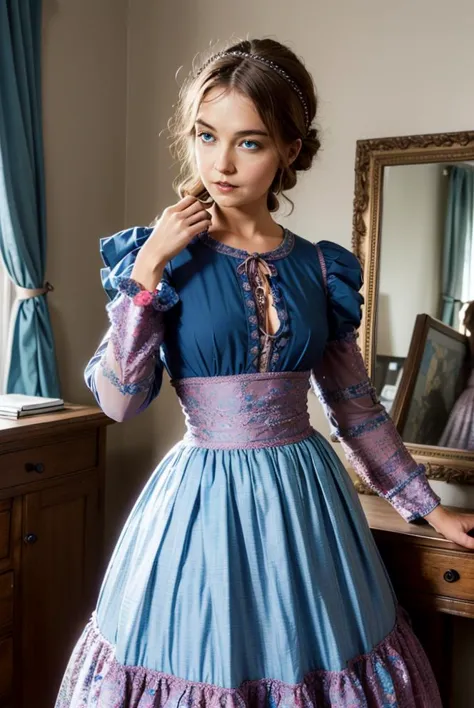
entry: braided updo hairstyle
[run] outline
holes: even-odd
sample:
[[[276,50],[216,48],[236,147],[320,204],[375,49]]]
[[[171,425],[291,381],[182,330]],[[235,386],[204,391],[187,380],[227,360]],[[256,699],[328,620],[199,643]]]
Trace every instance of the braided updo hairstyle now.
[[[317,100],[313,79],[302,62],[291,49],[275,40],[265,39],[245,40],[227,47],[216,54],[212,54],[189,74],[181,87],[175,113],[168,123],[171,137],[171,152],[180,164],[180,172],[173,185],[179,197],[191,194],[206,204],[213,202],[200,178],[194,158],[195,121],[200,104],[209,91],[215,87],[238,91],[251,100],[280,153],[284,164],[283,146],[301,138],[302,146],[296,159],[288,166],[279,167],[268,193],[267,206],[271,213],[279,208],[278,194],[282,194],[293,207],[293,203],[283,193],[296,185],[298,172],[309,170],[320,146],[317,128],[311,125],[316,116]],[[234,55],[221,56],[222,52],[240,52],[257,55],[261,60]],[[265,62],[270,62],[282,69],[287,79]],[[293,87],[292,82],[299,88],[303,102]]]

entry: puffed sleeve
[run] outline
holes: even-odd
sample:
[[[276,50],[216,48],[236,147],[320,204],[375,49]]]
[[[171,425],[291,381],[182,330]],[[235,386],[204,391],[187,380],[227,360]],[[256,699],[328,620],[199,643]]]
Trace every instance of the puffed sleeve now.
[[[135,227],[101,240],[100,249],[105,266],[101,271],[102,284],[110,300],[106,307],[109,321],[109,328],[85,371],[85,380],[102,410],[114,420],[123,421],[143,411],[159,393],[162,384],[163,366],[160,356],[160,348],[165,336],[164,313],[180,300],[171,282],[169,270],[165,269],[162,280],[154,292],[148,291],[130,277],[138,252],[151,233],[151,228]]]
[[[379,495],[388,500],[406,521],[410,522],[429,513],[440,503],[440,499],[431,488],[426,477],[424,466],[416,463],[407,450],[391,419],[379,401],[368,375],[357,340],[357,330],[360,325],[363,299],[359,292],[362,285],[362,274],[359,262],[351,252],[336,244],[323,241],[315,246],[327,288],[329,338],[322,358],[314,367],[312,373],[312,384],[322,403],[334,433],[341,443],[348,460],[358,476]]]

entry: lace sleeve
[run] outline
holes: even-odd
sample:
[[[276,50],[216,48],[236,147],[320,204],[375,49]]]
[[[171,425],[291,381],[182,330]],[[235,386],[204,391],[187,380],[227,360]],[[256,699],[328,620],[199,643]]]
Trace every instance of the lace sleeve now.
[[[412,521],[429,513],[440,503],[440,499],[431,488],[426,477],[424,466],[416,463],[406,448],[392,420],[379,402],[366,371],[362,356],[354,333],[328,343],[322,361],[313,369],[313,383],[335,434],[341,443],[348,460],[359,477],[379,495],[387,499],[406,521]]]
[[[129,278],[121,278],[118,283],[118,294],[107,307],[110,324],[108,331],[85,370],[85,380],[103,411],[110,417],[118,421],[126,420],[144,410],[159,393],[162,381],[163,369],[159,350],[164,338],[164,312],[174,305],[179,298],[174,290],[166,281],[162,281],[159,288],[153,293],[145,290],[137,283]]]
[[[362,285],[362,276],[360,264],[354,255],[339,245],[322,241],[318,246],[320,261],[327,287],[329,338],[322,359],[314,367],[312,373],[312,384],[322,403],[334,433],[341,443],[348,460],[356,473],[370,488],[389,501],[406,521],[412,521],[429,513],[440,503],[440,499],[431,488],[426,477],[424,466],[416,463],[406,448],[393,422],[379,401],[369,378],[357,340],[357,330],[360,325],[362,298],[358,291]]]

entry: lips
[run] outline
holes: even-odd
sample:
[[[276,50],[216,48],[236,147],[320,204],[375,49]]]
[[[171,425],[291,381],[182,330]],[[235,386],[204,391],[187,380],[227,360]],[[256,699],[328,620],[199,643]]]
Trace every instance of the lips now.
[[[234,187],[237,186],[226,182],[217,182],[214,184],[216,184],[223,187]]]

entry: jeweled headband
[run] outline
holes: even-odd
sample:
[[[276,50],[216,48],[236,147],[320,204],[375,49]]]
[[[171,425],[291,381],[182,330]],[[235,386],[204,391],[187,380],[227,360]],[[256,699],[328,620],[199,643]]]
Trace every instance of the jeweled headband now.
[[[252,54],[241,51],[236,50],[232,51],[224,51],[216,54],[211,57],[200,67],[196,75],[197,76],[211,63],[222,57],[229,56],[236,56],[256,60],[261,62],[268,66],[285,79],[296,93],[303,107],[305,118],[305,126],[308,131],[310,123],[308,107],[303,95],[302,91],[298,85],[288,74],[288,73],[279,66],[270,60],[257,54]]]

